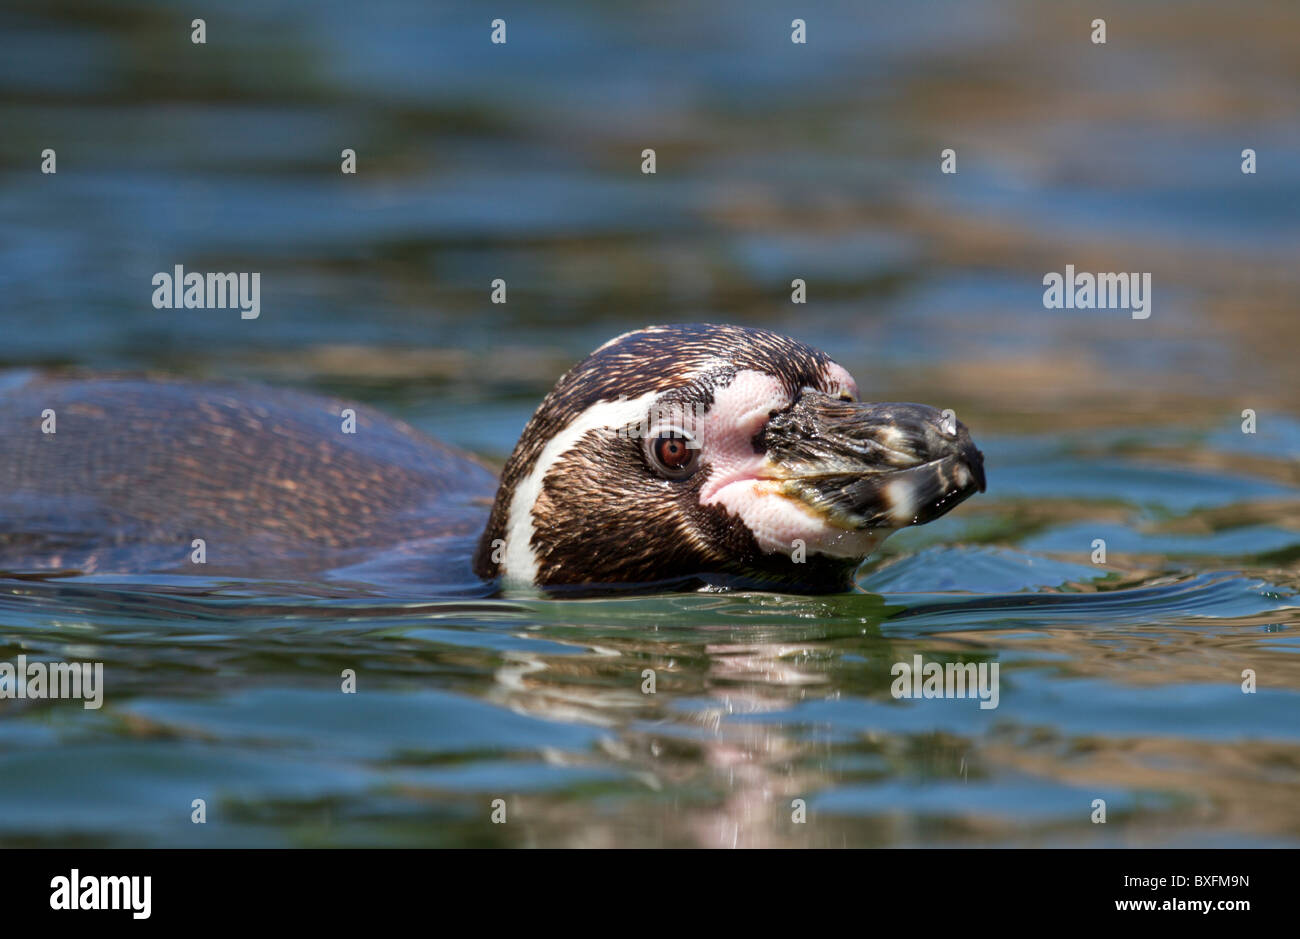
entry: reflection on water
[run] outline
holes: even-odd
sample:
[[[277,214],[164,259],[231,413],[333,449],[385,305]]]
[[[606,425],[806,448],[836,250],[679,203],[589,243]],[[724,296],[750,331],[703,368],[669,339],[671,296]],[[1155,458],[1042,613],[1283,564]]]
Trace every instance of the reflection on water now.
[[[716,2],[704,10],[567,2],[511,14],[509,45],[488,49],[486,20],[466,7],[398,2],[230,3],[210,19],[207,47],[188,43],[189,13],[164,2],[18,1],[0,13],[0,216],[0,366],[86,366],[253,378],[359,397],[493,459],[507,453],[533,406],[565,367],[613,334],[651,322],[708,318],[769,326],[826,348],[857,376],[865,396],[953,407],[985,449],[990,490],[933,525],[897,535],[848,596],[690,595],[543,602],[457,597],[358,568],[357,584],[238,584],[182,578],[0,578],[0,657],[104,662],[106,705],[0,699],[0,843],[206,845],[1294,845],[1300,842],[1300,614],[1300,384],[1293,379],[1300,283],[1300,132],[1295,121],[1300,12],[1290,3],[1132,5],[1112,15],[1106,47],[1085,41],[1092,10],[1070,3],[821,4],[809,13],[810,47],[789,44],[780,4]],[[180,263],[193,270],[261,271],[263,315],[152,309],[150,277]],[[1042,308],[1042,276],[1065,268],[1151,272],[1153,315]],[[892,699],[891,667],[918,654],[928,661],[999,663],[1000,701]],[[44,147],[58,150],[57,176],[33,170]],[[341,148],[358,150],[358,176],[337,173]],[[936,172],[942,148],[958,151],[956,176]],[[808,280],[808,305],[788,303],[792,278]],[[659,173],[639,174],[644,146],[658,149]],[[1242,148],[1258,150],[1259,174],[1239,173]],[[507,305],[487,301],[494,277],[509,281]],[[190,824],[192,799],[208,799],[208,825]],[[339,694],[342,670],[357,672],[359,694]],[[490,824],[491,800],[507,801],[508,824]],[[1240,433],[1245,408],[1257,413],[1258,433]],[[1107,801],[1107,824],[1089,821],[1097,798]]]
[[[1296,720],[1300,675],[1292,592],[1237,574],[1087,592],[814,597],[704,595],[546,602],[471,601],[405,605],[304,598],[275,607],[233,603],[215,583],[210,597],[157,595],[143,607],[138,588],[31,582],[4,600],[4,617],[31,625],[10,630],[5,657],[50,655],[104,661],[113,695],[100,713],[17,701],[0,730],[5,766],[0,785],[7,840],[203,844],[499,844],[743,846],[961,844],[1285,843],[1300,831],[1293,795],[1300,763]],[[982,711],[972,699],[894,701],[890,667],[920,654],[928,661],[1000,663],[1000,706]],[[192,798],[210,798],[217,824],[196,832],[184,808]],[[360,674],[361,693],[341,696],[335,676],[348,667]],[[504,797],[513,825],[486,824],[486,806]],[[1245,667],[1259,671],[1259,694],[1242,695],[1237,678]],[[1087,822],[1094,798],[1108,801],[1108,826]],[[896,563],[925,569],[939,560],[924,551]],[[805,800],[808,822],[794,825],[795,800]],[[647,668],[655,675],[655,694],[643,693]]]

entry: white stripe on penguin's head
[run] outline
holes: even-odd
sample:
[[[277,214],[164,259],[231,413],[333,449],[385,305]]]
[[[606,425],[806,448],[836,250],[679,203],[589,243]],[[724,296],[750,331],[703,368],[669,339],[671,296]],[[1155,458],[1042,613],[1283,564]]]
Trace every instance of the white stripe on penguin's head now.
[[[535,529],[533,510],[541,494],[543,484],[552,467],[591,431],[604,428],[615,430],[644,419],[659,395],[655,392],[648,392],[636,398],[600,401],[590,406],[547,441],[528,475],[518,485],[512,495],[507,523],[502,563],[504,583],[513,586],[535,585],[539,564],[531,544]]]

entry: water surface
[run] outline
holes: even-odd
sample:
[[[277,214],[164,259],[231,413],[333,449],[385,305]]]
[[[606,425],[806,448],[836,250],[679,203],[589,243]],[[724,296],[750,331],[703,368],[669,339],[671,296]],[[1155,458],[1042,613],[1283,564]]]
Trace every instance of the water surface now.
[[[1112,13],[1106,47],[1085,41],[1092,7],[1067,3],[812,4],[806,49],[788,43],[789,10],[777,3],[507,5],[509,44],[489,47],[487,18],[467,4],[232,2],[209,16],[207,47],[188,43],[190,11],[166,2],[11,2],[0,22],[0,362],[0,366],[144,370],[292,385],[357,398],[499,463],[554,378],[605,338],[646,323],[708,319],[769,326],[825,348],[857,376],[865,397],[952,406],[985,451],[990,490],[936,523],[892,538],[849,595],[691,594],[552,601],[408,585],[232,582],[203,578],[0,575],[0,657],[104,662],[106,704],[0,700],[0,844],[17,845],[472,845],[533,846],[1300,845],[1300,388],[1294,376],[1300,282],[1300,135],[1296,123],[1300,20],[1294,3],[1132,4]],[[180,262],[191,270],[260,270],[263,314],[152,309],[150,277]],[[1152,272],[1153,315],[1042,308],[1042,276],[1065,268]],[[913,659],[999,664],[1000,704],[892,698],[891,666]],[[342,147],[358,150],[357,176],[337,172]],[[35,171],[44,147],[58,150],[57,175]],[[958,174],[936,171],[944,147],[958,150]],[[1258,149],[1260,173],[1240,173],[1242,148]],[[509,303],[488,302],[494,277],[509,281]],[[645,146],[658,149],[658,174],[639,173]],[[808,280],[808,304],[789,303],[794,277]],[[358,694],[339,693],[342,670],[358,673]],[[189,820],[197,798],[208,800],[207,824]],[[506,801],[508,823],[490,823],[495,799]]]

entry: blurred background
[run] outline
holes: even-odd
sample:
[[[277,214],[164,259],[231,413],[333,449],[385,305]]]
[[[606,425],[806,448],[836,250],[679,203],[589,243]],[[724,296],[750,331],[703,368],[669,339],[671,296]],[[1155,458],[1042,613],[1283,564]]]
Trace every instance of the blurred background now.
[[[864,397],[952,406],[986,452],[990,491],[936,524],[895,537],[847,599],[687,597],[560,604],[481,603],[362,609],[327,601],[236,614],[221,583],[205,599],[167,599],[161,585],[11,583],[0,604],[0,657],[98,655],[123,691],[99,714],[62,702],[0,702],[0,836],[6,843],[891,845],[904,844],[1300,844],[1300,644],[1295,599],[1300,541],[1300,317],[1300,7],[1293,2],[709,2],[438,3],[262,0],[213,4],[7,0],[0,24],[0,367],[124,368],[288,384],[358,397],[498,462],[560,372],[615,333],[656,322],[712,320],[770,327],[824,348],[857,376]],[[1002,661],[1002,706],[990,715],[968,702],[892,702],[888,664],[916,653]],[[261,318],[243,322],[236,311],[153,309],[151,277],[179,263],[188,270],[261,272]],[[1153,312],[1044,309],[1042,277],[1069,264],[1084,272],[1150,272]],[[360,656],[383,673],[382,693],[343,715],[330,676]],[[500,791],[520,810],[520,826],[484,825],[486,799]],[[198,834],[186,807],[197,789],[225,808]],[[644,666],[667,674],[653,700],[635,692]],[[788,802],[809,800],[809,825],[790,827]],[[1108,825],[1087,821],[1094,797],[1112,801]],[[1260,671],[1261,694],[1240,694],[1242,668]],[[357,151],[357,175],[339,173],[342,149]],[[488,42],[494,17],[507,21],[507,44]],[[206,18],[206,45],[190,42],[192,17]],[[489,302],[492,279],[508,282],[508,303]],[[790,42],[793,17],[807,21],[807,45]],[[39,172],[43,149],[57,151],[57,175]],[[642,149],[656,149],[657,174],[641,174]],[[792,279],[807,281],[807,304],[790,302]],[[1258,173],[1241,173],[1242,149],[1257,151]],[[957,174],[939,172],[943,149],[956,150]],[[1094,17],[1107,20],[1107,43],[1090,42]],[[1244,408],[1257,412],[1257,434],[1240,432]],[[1092,563],[1093,539],[1107,540],[1107,563]]]

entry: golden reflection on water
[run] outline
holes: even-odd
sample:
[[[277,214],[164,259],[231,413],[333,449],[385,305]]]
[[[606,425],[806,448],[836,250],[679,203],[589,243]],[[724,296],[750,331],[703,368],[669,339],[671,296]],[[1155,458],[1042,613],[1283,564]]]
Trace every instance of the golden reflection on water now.
[[[630,843],[709,847],[770,847],[934,844],[1175,844],[1189,825],[1201,837],[1293,838],[1300,834],[1300,745],[1251,732],[1248,720],[1224,739],[1174,724],[1157,731],[1079,731],[1004,715],[1028,673],[1048,675],[1053,694],[1086,715],[1092,686],[1075,693],[1073,683],[1092,678],[1112,690],[1219,686],[1237,692],[1243,668],[1256,669],[1262,687],[1300,689],[1300,658],[1278,643],[1300,641],[1297,622],[1267,630],[1275,615],[1139,628],[1059,626],[944,631],[919,638],[890,637],[876,623],[820,636],[814,627],[801,638],[748,637],[745,629],[716,628],[717,635],[656,641],[604,632],[589,642],[564,638],[576,654],[514,657],[498,673],[490,698],[518,712],[606,728],[600,756],[643,782],[646,804],[632,816],[588,802],[521,796],[521,813],[541,820],[531,830],[538,843],[610,847]],[[829,720],[791,719],[790,709],[812,700],[891,702],[889,667],[916,654],[938,661],[1001,660],[1001,706],[971,731],[950,730],[949,711],[935,711],[934,725],[881,721],[832,727]],[[917,793],[934,786],[1000,786],[1017,778],[1078,789],[1075,810],[1018,813],[1013,803],[986,810],[967,807],[959,795],[949,807],[821,811],[816,796],[839,787],[900,783]],[[1090,823],[1092,794],[1133,796],[1110,809],[1109,828]],[[976,707],[976,702],[901,701],[889,706],[914,709]],[[641,694],[644,668],[656,670],[657,694]],[[807,804],[807,823],[792,822],[798,798]]]

